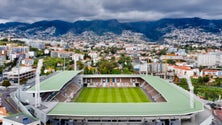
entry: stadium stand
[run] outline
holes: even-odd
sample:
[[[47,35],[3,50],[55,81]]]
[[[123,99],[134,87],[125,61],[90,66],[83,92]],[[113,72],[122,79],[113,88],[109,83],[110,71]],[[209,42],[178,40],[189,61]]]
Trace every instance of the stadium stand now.
[[[141,84],[141,89],[142,87],[145,92],[145,94],[146,92],[148,96],[152,98],[151,99],[155,102],[166,102],[166,100],[161,96],[163,95],[159,94],[160,93],[147,83],[146,82],[143,82],[142,86]]]
[[[61,89],[61,91],[57,92],[57,94],[50,100],[53,100],[59,102],[69,102],[74,98],[76,93],[80,90],[80,86],[74,83],[70,83],[68,84]]]

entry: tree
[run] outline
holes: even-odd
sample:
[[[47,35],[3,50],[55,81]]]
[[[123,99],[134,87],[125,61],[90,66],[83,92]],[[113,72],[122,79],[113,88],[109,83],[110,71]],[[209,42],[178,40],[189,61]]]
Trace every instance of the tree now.
[[[84,74],[93,74],[93,71],[94,70],[90,69],[86,66],[84,69]]]
[[[7,88],[9,86],[11,86],[11,84],[9,80],[5,80],[2,82],[2,86],[5,86]]]
[[[187,82],[186,78],[182,78],[180,81],[180,84],[187,84]]]
[[[203,83],[203,78],[202,77],[198,77],[198,82],[199,84],[203,84],[204,82]]]
[[[91,58],[86,52],[84,55],[84,60],[88,59],[92,59]]]
[[[177,75],[174,75],[174,80],[173,81],[174,83],[178,83],[179,81],[179,79]]]
[[[118,62],[122,67],[123,73],[129,74],[133,72],[134,71],[133,67],[131,63],[132,61],[130,57],[129,56],[121,55],[121,56]]]
[[[112,74],[121,74],[121,70],[119,69],[113,69],[112,72]]]
[[[215,85],[220,87],[222,84],[222,78],[216,78],[214,82]]]
[[[115,70],[119,68],[119,67],[118,63],[114,60],[110,60],[102,59],[97,63],[98,71],[102,74],[112,74],[117,72],[115,71],[113,70]]]
[[[84,68],[84,64],[80,61],[75,62],[77,63],[77,66],[79,70],[82,70]]]
[[[168,61],[167,59],[167,63],[173,65],[177,64],[176,63],[176,61],[174,60],[169,59]]]
[[[20,85],[25,84],[27,82],[27,78],[24,78],[20,79]]]
[[[116,54],[117,50],[117,48],[116,47],[112,47],[111,46],[110,51],[112,54]]]
[[[210,80],[208,76],[204,76],[203,79],[203,81],[205,84],[209,82],[209,80]]]

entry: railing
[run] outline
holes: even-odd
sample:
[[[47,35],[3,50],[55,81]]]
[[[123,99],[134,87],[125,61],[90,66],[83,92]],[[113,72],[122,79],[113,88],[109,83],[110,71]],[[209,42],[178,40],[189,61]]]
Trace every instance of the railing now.
[[[13,92],[12,94],[11,92],[11,97],[14,102],[15,102],[22,112],[28,115],[32,116],[32,115],[26,108],[18,99],[16,93],[17,92]]]

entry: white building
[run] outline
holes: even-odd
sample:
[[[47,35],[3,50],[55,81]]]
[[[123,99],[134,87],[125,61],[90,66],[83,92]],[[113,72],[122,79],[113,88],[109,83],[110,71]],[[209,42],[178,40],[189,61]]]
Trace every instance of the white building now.
[[[51,51],[51,57],[63,58],[67,58],[72,57],[72,55],[75,53],[71,52],[65,51],[61,50],[63,51]]]
[[[29,47],[27,46],[16,46],[18,47],[14,47],[10,48],[10,53],[28,53],[29,51]]]
[[[41,49],[45,49],[45,43],[43,42],[29,42],[29,46],[31,46],[33,48],[37,48],[41,50]]]
[[[184,59],[183,56],[177,55],[163,55],[159,58],[162,60],[183,60]]]
[[[77,60],[75,61],[83,60],[84,59],[84,55],[82,54],[76,54],[76,53],[72,55],[72,60]]]
[[[5,61],[6,61],[6,56],[4,55],[0,55],[0,66],[3,66]]]
[[[172,71],[174,71],[175,74],[180,78],[186,78],[190,76],[198,75],[199,77],[200,72],[199,74],[199,69],[191,69],[191,67],[187,66],[172,66],[170,69],[170,65],[168,68]]]
[[[95,52],[92,52],[88,54],[92,59],[96,59],[98,56],[99,55]]]
[[[48,49],[45,49],[44,52],[44,54],[48,55],[50,52]]]
[[[218,70],[214,69],[210,70],[212,69],[203,69],[200,74],[202,76],[209,76],[218,77],[222,77],[222,70]]]
[[[18,56],[22,56],[24,58],[28,58],[29,56],[28,51],[29,53],[29,47],[27,46],[15,46],[17,47],[12,46],[12,48],[11,46],[8,53],[7,53],[9,57],[9,58],[11,61],[14,60],[14,59],[20,57]]]
[[[8,50],[8,47],[6,46],[0,46],[0,51],[4,50]]]
[[[134,65],[134,69],[138,71],[143,74],[143,73],[147,73],[145,72],[150,73],[163,73],[167,72],[167,65],[163,63],[149,63],[149,64],[145,62],[146,63],[140,64],[136,64]]]
[[[198,66],[222,66],[222,52],[218,52],[220,53],[215,53],[201,54],[197,56],[197,62]]]
[[[31,67],[23,67],[21,66],[19,70],[20,74],[20,80],[24,78],[26,79],[30,79],[35,77],[35,69],[34,69]],[[3,72],[3,78],[9,79],[10,81],[14,83],[18,83],[18,68],[14,67],[13,69],[12,67],[12,70],[8,72]]]
[[[35,57],[36,56],[36,52],[35,51],[31,51],[29,52],[28,53],[29,57]]]
[[[23,65],[28,66],[32,66],[34,63],[34,59],[28,58],[26,58],[22,60],[21,63]]]
[[[8,116],[3,118],[3,125],[41,125],[40,120],[37,119],[30,116],[26,115],[22,113],[20,113],[20,114]]]

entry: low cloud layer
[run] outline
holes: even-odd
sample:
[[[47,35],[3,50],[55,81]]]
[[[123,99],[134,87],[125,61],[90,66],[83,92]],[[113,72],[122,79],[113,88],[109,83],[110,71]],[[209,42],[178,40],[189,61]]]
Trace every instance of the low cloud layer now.
[[[27,22],[33,22],[43,20],[63,20],[72,22],[78,20],[108,19],[117,19],[120,21],[138,21],[157,20],[163,18],[169,18],[192,17],[197,17],[211,19],[222,19],[222,1],[218,0],[0,0],[0,23],[12,21]]]

